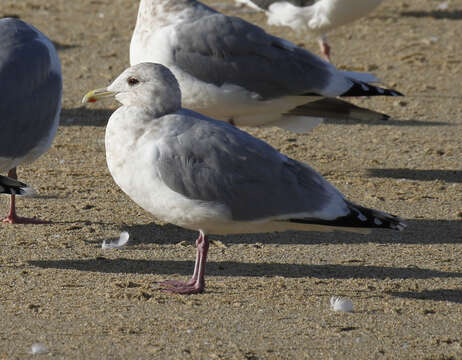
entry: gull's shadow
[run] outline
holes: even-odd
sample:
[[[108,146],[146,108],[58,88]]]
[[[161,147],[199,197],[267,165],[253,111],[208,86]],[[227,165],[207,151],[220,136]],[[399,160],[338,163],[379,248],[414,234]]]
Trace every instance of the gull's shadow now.
[[[411,169],[403,168],[389,169],[374,168],[370,169],[367,169],[367,175],[371,177],[385,178],[404,179],[424,181],[428,181],[441,180],[450,183],[462,183],[462,170],[429,170]]]
[[[405,220],[408,226],[403,232],[377,229],[366,235],[342,232],[292,232],[219,236],[210,236],[211,240],[218,239],[225,245],[240,244],[253,244],[257,243],[286,245],[303,244],[309,245],[324,244],[363,244],[368,243],[391,244],[462,244],[462,221],[448,220]],[[131,226],[125,229],[130,235],[130,246],[142,244],[172,245],[184,240],[192,245],[197,237],[197,232],[170,225],[161,226],[154,223]],[[306,252],[311,251],[308,246]],[[97,242],[102,243],[102,239]]]
[[[33,195],[28,198],[31,199],[40,199],[44,200],[49,199],[66,199],[70,198],[70,195],[65,196],[50,194],[36,194],[38,195]]]
[[[358,124],[371,125],[379,125],[402,126],[453,126],[453,124],[445,122],[430,121],[412,120],[398,120],[394,119],[382,120],[371,120],[373,121],[354,119],[327,119],[323,122],[326,124],[343,125],[354,125]]]
[[[420,18],[431,17],[437,19],[441,19],[458,20],[462,19],[462,10],[433,10],[429,11],[402,11],[399,15],[406,17],[413,17]]]
[[[78,107],[80,108],[66,109],[62,109],[61,113],[60,124],[62,126],[106,126],[108,120],[114,110],[106,109],[91,109],[84,107]]]
[[[149,244],[170,245],[178,243],[180,241],[186,241],[194,244],[195,240],[198,236],[198,232],[181,228],[177,226],[169,224],[163,225],[159,225],[153,222],[149,224],[141,224],[123,228],[121,230],[129,232],[130,238],[130,245]]]
[[[322,279],[348,279],[352,278],[365,279],[419,279],[442,278],[462,278],[462,273],[456,272],[445,272],[414,267],[410,268],[399,267],[343,265],[333,264],[317,265],[270,263],[248,263],[229,261],[219,262],[209,261],[207,265],[207,275],[214,276],[234,276],[257,277],[265,276],[269,277],[280,276],[289,278],[312,277]],[[28,261],[30,265],[47,269],[52,268],[66,270],[72,270],[118,274],[156,274],[169,275],[173,274],[190,275],[194,266],[194,261],[154,260],[138,260],[121,258],[115,259],[99,258],[95,259],[63,260],[38,260]]]
[[[458,303],[462,303],[462,289],[437,289],[435,290],[426,290],[419,292],[410,291],[400,292],[387,292],[391,295],[397,297],[415,299],[425,300],[442,301],[446,301]]]

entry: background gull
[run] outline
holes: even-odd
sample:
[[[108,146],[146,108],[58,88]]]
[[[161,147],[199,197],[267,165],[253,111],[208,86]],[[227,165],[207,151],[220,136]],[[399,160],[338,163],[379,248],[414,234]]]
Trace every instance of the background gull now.
[[[298,132],[307,131],[320,122],[324,115],[320,110],[315,117],[312,111],[307,115],[302,111],[311,107],[306,103],[326,97],[351,96],[400,95],[395,91],[383,89],[369,84],[378,80],[370,74],[340,71],[331,64],[286,40],[270,35],[262,29],[239,18],[226,16],[194,0],[141,0],[136,25],[130,45],[130,59],[131,65],[143,62],[156,62],[166,66],[174,73],[180,84],[184,106],[209,116],[240,126],[252,126],[265,125],[276,126]],[[328,107],[335,107],[337,103],[330,103]]]
[[[326,32],[337,27],[350,23],[366,15],[377,7],[384,0],[289,0],[285,1],[277,0],[234,0],[238,3],[242,3],[259,10],[265,10],[268,17],[268,24],[275,25],[287,26],[299,32],[311,34],[317,37],[321,48],[321,51],[325,58],[330,62],[330,47],[327,41]]]
[[[218,121],[181,107],[181,92],[174,75],[165,67],[159,64],[142,63],[125,70],[108,88],[94,90],[85,95],[83,102],[93,102],[101,98],[113,96],[123,105],[112,114],[107,125],[105,142],[108,167],[115,181],[135,202],[161,220],[199,231],[195,269],[191,280],[185,283],[170,281],[162,283],[170,292],[187,294],[202,292],[205,286],[204,274],[208,248],[208,234],[227,234],[268,232],[292,230],[307,230],[326,231],[339,230],[363,232],[366,228],[387,228],[401,230],[405,228],[404,223],[395,216],[357,205],[345,199],[341,193],[308,165],[285,156],[266,143],[224,122]]]
[[[56,133],[61,105],[62,81],[60,61],[53,45],[41,32],[34,27],[18,19],[10,18],[0,19],[0,123],[1,127],[0,138],[0,171],[4,172],[8,171],[8,176],[17,179],[16,167],[22,163],[31,162],[35,160],[49,149]],[[15,206],[15,194],[11,198],[10,214],[2,221],[12,223],[43,223],[39,220],[23,218],[16,215]]]

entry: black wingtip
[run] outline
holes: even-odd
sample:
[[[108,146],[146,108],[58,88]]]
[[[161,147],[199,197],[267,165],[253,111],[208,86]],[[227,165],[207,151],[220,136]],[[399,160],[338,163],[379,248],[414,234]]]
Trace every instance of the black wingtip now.
[[[403,231],[407,226],[400,217],[377,210],[363,207],[349,202],[347,202],[350,211],[347,215],[330,220],[315,219],[311,218],[297,219],[290,219],[291,222],[321,225],[336,227],[355,228],[382,228]]]
[[[348,97],[369,96],[405,96],[401,92],[391,89],[387,89],[380,87],[361,82],[353,82],[352,87],[346,92],[340,95],[342,97]]]
[[[19,181],[16,180],[9,177],[3,176],[0,175],[0,193],[15,195],[27,195],[32,193],[32,189],[28,187],[28,185]]]
[[[364,225],[359,227],[380,228],[386,228],[400,231],[404,230],[407,226],[401,218],[397,216],[377,210],[360,206],[347,201],[350,211],[350,213],[346,216],[359,225],[362,223]]]

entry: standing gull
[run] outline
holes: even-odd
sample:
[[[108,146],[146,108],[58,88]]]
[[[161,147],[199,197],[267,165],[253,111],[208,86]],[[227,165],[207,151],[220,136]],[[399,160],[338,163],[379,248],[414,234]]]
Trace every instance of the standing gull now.
[[[17,179],[16,167],[23,163],[34,161],[49,149],[56,133],[61,105],[62,81],[60,61],[53,45],[50,40],[34,27],[18,19],[10,18],[0,19],[0,168],[0,172],[8,172],[9,177]],[[15,195],[11,194],[11,201],[10,214],[2,221],[12,223],[44,223],[37,219],[24,218],[16,215],[15,202]]]
[[[269,145],[229,124],[215,120],[181,107],[181,92],[174,75],[165,67],[159,64],[141,63],[125,70],[109,87],[91,91],[85,95],[83,102],[93,102],[101,98],[113,96],[123,104],[111,116],[107,125],[105,141],[108,167],[116,183],[139,205],[159,219],[185,228],[199,231],[196,260],[193,277],[187,282],[168,281],[161,283],[168,292],[188,294],[202,292],[205,287],[205,266],[208,248],[208,234],[256,233],[293,230],[333,231],[338,230],[363,232],[365,228],[387,228],[401,230],[405,228],[405,224],[395,216],[357,205],[345,199],[341,193],[308,165],[285,156]]]
[[[326,33],[332,29],[352,22],[368,14],[381,4],[382,0],[287,0],[283,1],[279,0],[235,0],[236,2],[245,4],[253,8],[266,11],[268,18],[268,24],[273,25],[287,26],[298,32],[311,34],[317,37],[321,48],[321,52],[328,61],[330,61],[330,47],[327,41]]]
[[[136,25],[130,45],[130,61],[132,65],[144,62],[154,62],[163,64],[171,70],[179,81],[184,106],[209,116],[240,126],[255,126],[264,125],[280,127],[297,132],[304,132],[317,125],[324,116],[321,110],[315,118],[312,111],[306,116],[303,110],[309,110],[309,103],[322,97],[352,96],[401,95],[395,91],[383,89],[369,84],[378,80],[371,74],[341,71],[315,55],[285,40],[268,34],[262,29],[239,18],[226,16],[194,0],[141,0]],[[331,107],[337,106],[332,102]]]

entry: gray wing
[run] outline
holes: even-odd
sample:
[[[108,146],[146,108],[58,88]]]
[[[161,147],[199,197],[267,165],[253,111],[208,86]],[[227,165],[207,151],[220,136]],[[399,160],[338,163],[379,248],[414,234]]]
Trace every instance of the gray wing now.
[[[340,193],[308,166],[286,157],[264,142],[228,124],[203,117],[199,114],[184,109],[184,116],[168,115],[164,120],[171,130],[170,135],[163,138],[163,142],[158,148],[156,166],[163,180],[168,187],[190,199],[218,202],[228,207],[234,220],[255,220],[268,217],[310,212],[322,209],[332,195]]]
[[[51,54],[47,46],[38,40],[37,30],[18,19],[8,19],[0,20],[0,157],[20,157],[26,154],[42,140],[47,137],[54,122],[60,104],[62,85],[61,74],[51,72],[51,57],[57,54]]]
[[[251,0],[254,4],[263,9],[268,10],[269,6],[275,3],[280,2],[288,2],[296,6],[303,7],[309,6],[313,5],[316,1],[317,0]]]
[[[260,95],[262,99],[267,99],[290,95],[299,95],[309,93],[319,94],[321,89],[326,87],[330,79],[332,66],[309,52],[294,45],[287,41],[267,34],[264,30],[241,19],[220,14],[213,14],[188,23],[182,23],[175,28],[178,41],[172,50],[175,65],[184,71],[206,82],[220,86],[226,83],[239,85]]]

